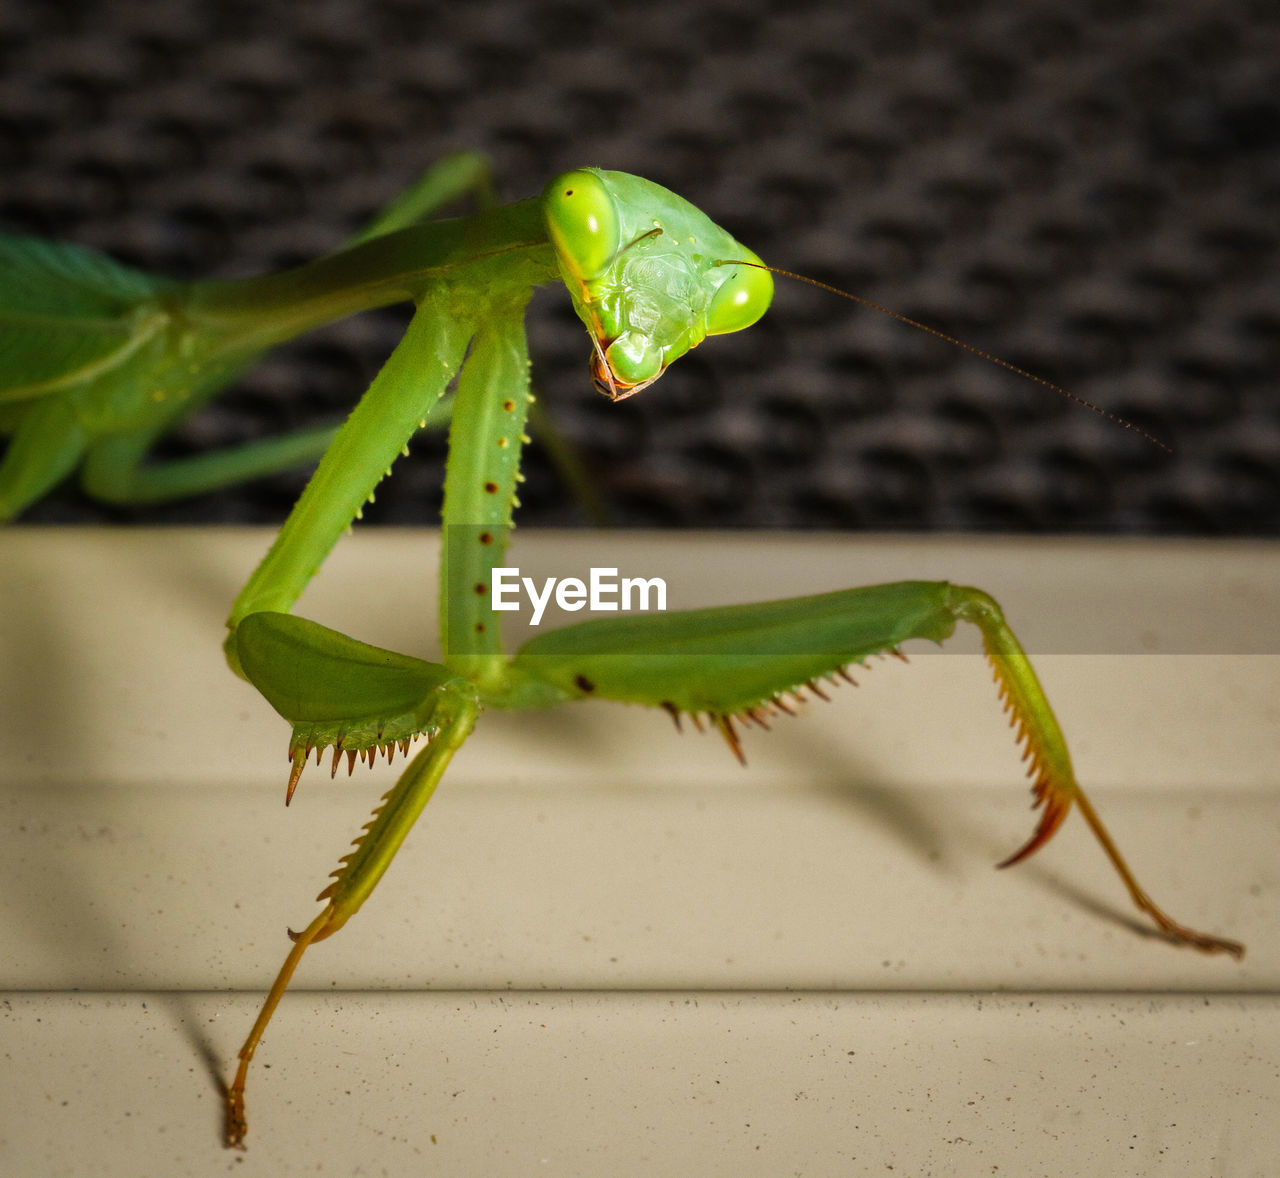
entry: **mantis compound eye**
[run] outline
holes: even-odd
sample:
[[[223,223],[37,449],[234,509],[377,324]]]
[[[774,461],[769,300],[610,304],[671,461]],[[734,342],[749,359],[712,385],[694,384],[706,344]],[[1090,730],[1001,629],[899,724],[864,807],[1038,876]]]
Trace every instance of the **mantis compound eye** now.
[[[619,217],[613,198],[599,177],[589,170],[580,169],[564,173],[551,181],[544,190],[542,200],[549,234],[563,265],[580,281],[590,281],[604,272],[617,253],[620,239]]]
[[[720,265],[727,275],[714,294],[706,312],[707,334],[712,335],[734,332],[747,328],[759,320],[770,305],[774,288],[772,276],[768,270],[746,265],[725,262]],[[743,260],[758,263],[759,259],[750,251],[743,249]]]

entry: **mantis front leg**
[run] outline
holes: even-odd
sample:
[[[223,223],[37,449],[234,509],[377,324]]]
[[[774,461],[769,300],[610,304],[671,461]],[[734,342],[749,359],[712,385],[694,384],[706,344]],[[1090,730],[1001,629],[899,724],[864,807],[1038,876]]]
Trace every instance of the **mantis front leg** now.
[[[237,1073],[227,1095],[227,1144],[242,1148],[247,1130],[244,1096],[248,1067],[263,1034],[307,946],[339,930],[372,892],[437,785],[453,754],[471,732],[486,693],[504,694],[505,655],[487,593],[477,593],[503,555],[510,524],[528,394],[528,365],[522,318],[526,294],[493,308],[493,317],[473,332],[436,302],[421,305],[408,333],[317,473],[282,535],[238,600],[227,642],[228,657],[292,724],[290,798],[310,752],[331,749],[335,771],[344,752],[349,764],[407,748],[421,736],[428,741],[387,797],[321,896],[327,906],[295,940],[239,1056]],[[446,552],[442,620],[447,666],[368,646],[315,623],[276,611],[291,605],[336,536],[336,525],[356,512],[389,459],[385,429],[397,405],[409,429],[424,397],[440,390],[453,374],[470,337],[471,351],[459,377],[451,461],[446,488]],[[336,484],[343,484],[346,498],[328,511]]]
[[[326,906],[301,933],[288,933],[294,943],[240,1052],[236,1074],[227,1094],[227,1145],[242,1148],[248,1129],[244,1098],[248,1069],[260,1041],[307,947],[337,932],[370,895],[432,795],[452,757],[473,730],[479,707],[475,685],[438,665],[370,647],[300,618],[265,611],[247,617],[237,633],[244,668],[280,712],[294,718],[292,789],[312,747],[332,747],[335,770],[341,752],[373,762],[378,750],[403,749],[422,736],[427,742],[383,801],[318,898]]]
[[[1041,818],[1030,840],[998,866],[1012,866],[1045,845],[1076,805],[1121,878],[1133,901],[1171,940],[1210,953],[1225,952],[1239,959],[1245,950],[1240,943],[1194,930],[1165,915],[1140,885],[1077,780],[1063,734],[1029,660],[996,602],[982,590],[941,582],[902,582],[751,605],[590,622],[541,635],[522,647],[512,665],[512,679],[517,691],[532,684],[555,688],[567,698],[606,698],[661,707],[675,717],[708,718],[741,760],[738,725],[767,727],[770,718],[791,710],[787,700],[809,692],[822,697],[821,679],[849,678],[849,667],[877,655],[896,652],[907,639],[946,640],[960,620],[978,627],[1001,699],[1025,753]]]

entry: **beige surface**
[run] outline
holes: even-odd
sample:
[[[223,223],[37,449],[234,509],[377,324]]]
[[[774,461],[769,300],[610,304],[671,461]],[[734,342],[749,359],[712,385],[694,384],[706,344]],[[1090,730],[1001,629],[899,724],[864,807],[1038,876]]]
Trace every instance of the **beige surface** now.
[[[769,735],[749,734],[745,772],[712,736],[675,736],[662,714],[599,704],[528,716],[487,715],[381,889],[343,934],[312,952],[259,1054],[250,1088],[251,1150],[240,1160],[218,1149],[218,1083],[311,900],[391,776],[336,782],[310,769],[291,810],[283,810],[285,726],[219,664],[220,619],[268,538],[266,533],[11,531],[0,536],[0,716],[5,900],[0,906],[0,1174],[847,1174],[1271,1174],[1277,1149],[1271,1124],[1280,1088],[1280,949],[1276,913],[1280,789],[1280,549],[1264,546],[730,537],[521,536],[513,561],[538,576],[617,564],[626,574],[666,573],[675,607],[915,576],[970,581],[994,592],[1033,651],[1085,782],[1147,888],[1178,917],[1250,944],[1243,965],[1174,949],[1145,934],[1101,855],[1075,820],[1032,862],[999,874],[989,868],[1032,829],[1018,760],[979,658],[914,651],[909,668],[888,661]],[[434,538],[387,531],[346,540],[303,606],[308,615],[402,650],[431,644]]]

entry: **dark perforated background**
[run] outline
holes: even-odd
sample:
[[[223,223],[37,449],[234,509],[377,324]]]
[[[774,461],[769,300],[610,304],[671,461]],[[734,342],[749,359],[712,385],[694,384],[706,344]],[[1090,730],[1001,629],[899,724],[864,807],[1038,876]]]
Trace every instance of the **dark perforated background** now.
[[[541,295],[532,318],[536,375],[566,432],[582,449],[619,521],[635,524],[1274,534],[1280,530],[1280,290],[1280,6],[1273,1],[897,0],[576,3],[244,2],[0,0],[0,225],[73,239],[177,276],[244,274],[296,262],[330,247],[444,151],[470,146],[492,154],[506,196],[532,195],[556,171],[586,162],[643,173],[690,197],[773,263],[831,280],[1044,374],[1167,439],[1172,457],[1048,393],[861,309],[784,282],[774,312],[749,334],[711,342],[643,395],[616,407],[594,393],[585,378],[586,342],[558,292]],[[332,328],[285,351],[183,433],[176,448],[208,448],[346,412],[393,344],[401,318],[385,312]],[[135,512],[97,508],[69,488],[30,513],[29,520],[280,521],[301,483],[280,478],[172,507]],[[440,448],[422,443],[381,492],[370,519],[426,523],[436,518]],[[535,451],[524,498],[524,522],[576,523],[577,511]]]

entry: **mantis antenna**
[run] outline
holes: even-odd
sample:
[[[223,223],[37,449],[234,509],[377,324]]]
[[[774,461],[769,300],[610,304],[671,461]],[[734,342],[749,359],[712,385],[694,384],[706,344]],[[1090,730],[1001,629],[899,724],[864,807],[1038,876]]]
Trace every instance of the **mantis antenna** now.
[[[1173,454],[1172,448],[1129,420],[1086,399],[1038,375],[940,330],[862,297],[806,275],[742,259],[734,260],[717,260],[714,265],[741,265],[760,269],[804,283],[854,302],[933,336],[1030,381],[1047,388],[1080,406],[1135,434],[1167,454]]]

